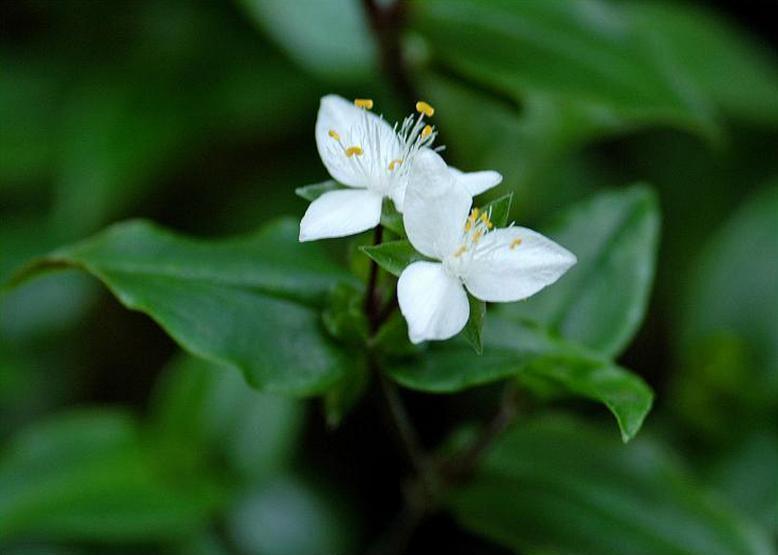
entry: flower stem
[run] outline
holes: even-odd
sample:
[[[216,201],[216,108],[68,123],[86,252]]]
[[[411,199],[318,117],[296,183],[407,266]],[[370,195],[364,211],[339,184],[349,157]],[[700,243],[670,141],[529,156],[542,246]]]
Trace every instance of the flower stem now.
[[[363,0],[363,5],[373,31],[377,39],[382,70],[387,74],[404,102],[411,104],[415,102],[418,98],[414,88],[409,78],[400,41],[405,19],[406,3],[402,0],[397,0],[392,3],[380,2],[376,0]]]
[[[370,334],[374,335],[380,325],[378,306],[378,302],[377,281],[379,268],[376,262],[371,260],[370,269],[365,300],[365,312],[367,316],[370,328]],[[377,245],[381,243],[383,239],[383,228],[380,224],[375,227],[373,244]]]
[[[458,483],[467,480],[472,474],[481,458],[493,443],[512,423],[518,411],[518,388],[513,380],[507,382],[503,390],[502,399],[497,411],[493,418],[483,426],[481,433],[475,438],[471,444],[456,456],[445,468],[447,483]]]

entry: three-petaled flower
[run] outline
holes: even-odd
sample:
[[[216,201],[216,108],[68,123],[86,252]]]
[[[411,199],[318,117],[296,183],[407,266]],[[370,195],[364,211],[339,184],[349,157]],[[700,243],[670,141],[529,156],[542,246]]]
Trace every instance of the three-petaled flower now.
[[[447,167],[438,156],[424,152],[419,154],[415,162],[416,177],[411,181],[405,194],[403,219],[409,241],[417,251],[436,261],[417,261],[407,266],[400,276],[397,286],[399,306],[408,324],[409,338],[413,343],[451,338],[462,330],[469,319],[469,304],[466,290],[480,300],[491,302],[511,302],[529,297],[557,280],[577,261],[574,255],[553,241],[530,229],[514,226],[495,230],[488,213],[471,208],[472,196],[453,183]]]
[[[332,177],[347,188],[327,192],[310,204],[301,222],[299,240],[303,241],[346,236],[362,232],[376,226],[380,221],[383,198],[391,198],[398,212],[403,210],[405,193],[408,184],[413,178],[414,159],[421,153],[437,156],[430,148],[437,134],[434,127],[426,123],[425,117],[431,118],[435,111],[428,103],[420,101],[416,104],[417,116],[407,116],[402,124],[392,126],[371,111],[374,102],[368,99],[357,99],[352,103],[336,95],[328,95],[321,99],[315,130],[316,143],[321,159]],[[446,168],[452,179],[470,195],[476,195],[500,183],[502,178],[499,173],[491,171],[464,173],[454,168]]]

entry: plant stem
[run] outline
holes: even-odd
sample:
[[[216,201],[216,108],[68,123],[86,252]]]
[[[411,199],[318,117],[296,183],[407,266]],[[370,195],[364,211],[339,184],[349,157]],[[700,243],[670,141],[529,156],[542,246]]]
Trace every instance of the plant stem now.
[[[375,261],[371,261],[370,270],[366,292],[365,305],[365,312],[367,316],[370,327],[370,334],[374,335],[380,325],[378,310],[377,285],[378,272],[379,268]],[[383,238],[383,228],[380,224],[375,227],[373,243],[377,245],[381,243]]]
[[[379,52],[382,70],[388,75],[404,102],[411,104],[417,100],[416,92],[409,78],[400,42],[400,37],[405,20],[406,4],[403,0],[397,0],[390,4],[385,5],[375,0],[363,0],[363,5],[376,38],[378,42]]]
[[[457,456],[446,468],[447,483],[455,483],[467,480],[475,469],[480,459],[492,444],[512,423],[517,413],[518,405],[518,390],[514,381],[508,381],[504,388],[500,405],[495,415],[483,428],[481,432],[468,447]]]

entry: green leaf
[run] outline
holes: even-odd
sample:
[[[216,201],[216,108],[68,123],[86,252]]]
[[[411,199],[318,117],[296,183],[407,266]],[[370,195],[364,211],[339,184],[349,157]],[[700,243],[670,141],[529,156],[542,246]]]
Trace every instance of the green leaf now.
[[[303,406],[298,402],[287,398],[262,394],[251,389],[234,369],[222,367],[194,357],[182,355],[177,357],[166,369],[155,390],[152,404],[151,429],[159,450],[164,454],[163,459],[179,475],[187,469],[195,473],[205,468],[227,470],[231,481],[237,479],[254,482],[276,473],[290,464],[303,424]]]
[[[667,123],[711,135],[714,130],[710,107],[698,90],[659,52],[619,5],[597,0],[576,0],[565,4],[543,0],[461,0],[453,1],[434,0],[414,3],[413,24],[426,39],[434,58],[455,72],[486,88],[506,94],[521,103],[529,94],[540,93],[554,99],[589,107],[607,126],[614,120],[626,123]]]
[[[492,315],[485,323],[483,335],[484,353],[478,356],[465,341],[453,341],[431,347],[419,358],[389,359],[384,367],[389,375],[400,384],[411,389],[434,393],[450,393],[508,378],[541,378],[553,383],[564,391],[603,403],[615,416],[624,440],[628,441],[637,433],[651,407],[653,396],[651,389],[637,376],[597,356],[570,345],[534,326],[506,321]]]
[[[406,237],[402,214],[396,210],[393,202],[388,199],[384,199],[382,207],[381,224],[383,226],[397,235],[402,238]]]
[[[369,336],[369,323],[364,308],[364,296],[361,290],[350,285],[340,283],[331,293],[328,305],[322,314],[322,320],[327,331],[335,338],[350,346],[362,346]]]
[[[307,70],[328,81],[357,81],[371,74],[375,68],[377,53],[364,11],[356,0],[344,0],[288,2],[284,0],[240,0],[246,10],[263,28],[266,33],[285,50],[294,61]]]
[[[350,358],[321,334],[318,313],[293,301],[300,301],[313,305],[323,303],[329,291],[338,283],[356,281],[345,272],[327,260],[315,246],[297,243],[297,223],[289,220],[281,220],[248,237],[218,241],[193,240],[177,236],[144,222],[133,222],[117,225],[81,243],[60,250],[42,259],[17,276],[16,283],[45,269],[72,266],[80,268],[100,278],[126,307],[146,313],[161,325],[186,351],[211,361],[240,369],[250,384],[259,389],[301,395],[322,392],[341,378],[350,364]]]
[[[331,429],[338,427],[346,415],[359,400],[365,392],[370,378],[366,361],[363,356],[357,355],[359,359],[358,363],[354,364],[350,372],[338,383],[324,395],[324,408],[327,425]]]
[[[744,119],[754,124],[775,126],[778,121],[778,67],[766,44],[759,44],[756,39],[734,25],[732,20],[727,21],[702,5],[662,2],[631,2],[623,5],[639,27],[661,46],[664,53],[672,58],[689,78],[728,115]]]
[[[486,314],[486,303],[468,294],[469,310],[469,318],[462,332],[462,334],[468,342],[473,348],[478,355],[482,354],[483,350],[482,328]]]
[[[578,256],[578,263],[557,283],[524,302],[501,306],[501,313],[510,317],[530,320],[556,331],[566,339],[589,347],[608,357],[616,356],[626,347],[643,320],[654,275],[659,233],[659,216],[656,198],[651,190],[643,186],[634,186],[624,190],[602,193],[569,209],[544,231],[551,238]]]
[[[530,553],[559,553],[583,555],[600,555],[604,553],[627,553],[633,555],[768,555],[774,553],[768,537],[750,523],[701,489],[693,479],[675,465],[673,458],[654,444],[641,441],[625,449],[599,431],[582,422],[568,419],[546,419],[515,427],[500,437],[486,454],[472,480],[452,492],[447,502],[458,521],[466,528],[513,550]]]
[[[407,322],[399,312],[394,312],[380,328],[373,338],[372,344],[380,354],[394,356],[402,356],[418,354],[423,351],[423,346],[411,343],[408,334]]]
[[[201,526],[214,507],[222,502],[222,494],[211,484],[198,479],[166,478],[154,464],[152,455],[141,442],[137,425],[129,415],[122,412],[83,411],[60,415],[50,421],[35,425],[17,435],[0,456],[0,542],[15,538],[42,537],[47,539],[89,542],[145,542],[180,539]]]
[[[778,465],[778,433],[761,431],[749,435],[711,461],[707,456],[705,463],[712,463],[708,473],[708,483],[719,492],[726,494],[734,505],[774,534],[778,533]]]
[[[226,530],[234,545],[241,545],[241,553],[248,555],[284,555],[323,554],[342,555],[355,552],[355,539],[358,535],[350,512],[339,497],[328,491],[324,491],[298,478],[291,476],[282,476],[247,491],[237,502],[226,518]]]
[[[403,270],[412,263],[421,260],[429,260],[415,250],[408,240],[398,240],[385,242],[378,245],[368,246],[361,246],[360,250],[373,260],[382,268],[393,275],[399,277]]]
[[[490,202],[482,208],[482,211],[489,213],[491,222],[493,223],[495,227],[507,227],[513,195],[512,192]]]
[[[691,279],[686,293],[678,343],[679,358],[688,370],[680,379],[688,379],[691,388],[685,388],[684,403],[689,402],[692,395],[707,408],[703,417],[709,423],[724,424],[729,417],[719,413],[723,402],[739,415],[742,422],[759,422],[758,414],[765,418],[778,407],[778,321],[775,308],[778,304],[778,200],[778,180],[772,179],[764,189],[746,201],[726,224],[713,236],[691,267]],[[682,411],[694,407],[682,406]]]
[[[300,187],[295,190],[295,194],[300,197],[311,202],[315,200],[325,193],[346,188],[346,187],[333,180],[328,180],[323,182]]]

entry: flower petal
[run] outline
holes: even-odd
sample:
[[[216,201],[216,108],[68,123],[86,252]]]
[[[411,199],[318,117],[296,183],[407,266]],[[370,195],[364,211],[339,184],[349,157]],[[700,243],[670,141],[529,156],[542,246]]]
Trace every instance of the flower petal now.
[[[413,163],[402,208],[405,228],[410,242],[419,252],[433,258],[442,259],[454,252],[462,241],[463,229],[472,201],[471,196],[462,188],[458,186],[441,157],[432,150],[427,149],[419,152]]]
[[[326,238],[342,237],[362,232],[376,226],[380,221],[382,202],[382,196],[374,191],[341,189],[325,193],[310,204],[300,224],[300,231],[299,238],[300,242]]]
[[[315,128],[315,135],[318,151],[325,166],[332,177],[341,183],[352,187],[363,188],[370,184],[372,174],[382,176],[388,173],[387,167],[391,160],[400,157],[400,145],[392,126],[372,112],[357,107],[346,99],[336,95],[326,95],[321,100]],[[349,157],[345,154],[344,148],[359,146],[362,150],[362,154]],[[340,142],[332,136],[333,131]]]
[[[461,331],[469,318],[469,305],[467,295],[459,280],[447,274],[440,263],[419,261],[408,266],[401,274],[397,286],[399,306],[408,324],[409,338],[414,344],[426,340],[436,340],[448,339]]]
[[[495,171],[482,171],[465,173],[453,167],[449,167],[449,170],[470,195],[474,197],[500,184],[504,177],[499,173]]]
[[[551,240],[532,230],[520,226],[496,230],[485,235],[479,244],[474,258],[463,279],[467,289],[476,297],[487,302],[510,302],[527,298],[559,279],[577,260],[573,254]]]

